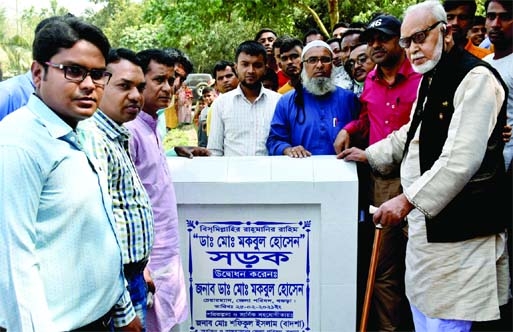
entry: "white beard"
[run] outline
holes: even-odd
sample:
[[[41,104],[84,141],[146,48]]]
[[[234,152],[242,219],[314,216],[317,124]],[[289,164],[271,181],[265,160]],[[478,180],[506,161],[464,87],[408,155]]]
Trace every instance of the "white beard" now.
[[[332,71],[331,77],[321,77],[309,78],[304,68],[301,73],[302,83],[306,90],[313,94],[317,96],[321,96],[333,91],[336,90],[336,86],[334,83],[333,77],[334,71]]]
[[[422,64],[420,65],[415,65],[412,63],[413,70],[421,74],[425,74],[431,70],[437,65],[441,58],[443,50],[443,33],[440,32],[439,35],[438,41],[434,51],[433,58],[433,59],[428,60]],[[423,55],[422,53],[419,54]]]

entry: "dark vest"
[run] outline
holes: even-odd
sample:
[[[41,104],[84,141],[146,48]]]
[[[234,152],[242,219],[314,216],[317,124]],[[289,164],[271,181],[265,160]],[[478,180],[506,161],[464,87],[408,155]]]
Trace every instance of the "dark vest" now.
[[[503,156],[504,143],[502,139],[503,128],[506,123],[506,98],[505,98],[495,127],[488,141],[487,149],[480,168],[457,196],[436,216],[432,218],[426,217],[427,238],[428,242],[455,242],[502,232],[511,220],[511,201],[507,200],[507,193],[512,190],[511,182],[507,180]],[[462,80],[472,68],[479,65],[484,66],[491,70],[501,83],[507,95],[508,91],[498,72],[488,64],[460,48],[455,47],[448,53],[444,53],[441,60],[432,73],[432,80],[429,87],[420,88],[418,98],[419,102],[427,98],[424,109],[419,109],[414,113],[405,151],[406,151],[419,123],[422,122],[419,137],[419,155],[421,174],[431,168],[440,155],[448,133],[448,129],[454,110],[453,100],[455,92]]]

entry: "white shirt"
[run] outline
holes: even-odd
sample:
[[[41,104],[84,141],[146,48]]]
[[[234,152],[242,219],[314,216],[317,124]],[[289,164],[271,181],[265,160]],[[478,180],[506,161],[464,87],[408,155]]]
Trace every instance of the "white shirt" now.
[[[211,151],[213,156],[267,156],[268,152],[265,144],[270,130],[270,124],[274,113],[275,107],[281,95],[276,92],[262,87],[259,95],[252,104],[245,96],[239,85],[236,89],[223,94],[216,99],[215,103],[212,104],[212,120],[207,148]]]
[[[509,90],[507,105],[507,123],[511,126],[513,126],[513,53],[507,56],[500,59],[493,59],[495,54],[493,53],[484,57],[483,60],[491,64],[499,73],[501,77],[506,84]],[[512,160],[513,156],[513,140],[508,141],[510,142],[505,143],[504,152],[503,151],[504,156],[506,169],[508,168]]]

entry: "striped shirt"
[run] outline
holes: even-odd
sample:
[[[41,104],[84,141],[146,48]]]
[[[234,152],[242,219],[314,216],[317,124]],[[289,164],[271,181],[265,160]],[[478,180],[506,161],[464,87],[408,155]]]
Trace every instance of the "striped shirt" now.
[[[154,220],[150,201],[145,189],[142,184],[129,153],[129,140],[130,134],[127,128],[116,123],[102,112],[98,110],[91,119],[83,120],[79,127],[83,134],[83,144],[86,151],[100,162],[103,170],[107,170],[109,192],[112,198],[113,210],[117,228],[117,235],[123,251],[123,264],[139,262],[148,258],[153,245],[154,237]]]
[[[245,97],[239,85],[236,89],[223,94],[218,97],[212,105],[212,122],[207,146],[214,156],[267,156],[268,152],[265,144],[269,135],[270,125],[276,105],[281,94],[268,89],[262,88],[259,95],[256,100],[252,103]]]

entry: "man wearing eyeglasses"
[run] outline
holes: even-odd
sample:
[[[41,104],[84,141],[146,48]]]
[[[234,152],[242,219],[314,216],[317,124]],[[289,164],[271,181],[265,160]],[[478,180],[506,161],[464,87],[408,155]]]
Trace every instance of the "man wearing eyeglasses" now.
[[[7,115],[17,109],[18,109],[26,104],[30,96],[35,90],[35,86],[32,78],[32,74],[29,69],[26,73],[15,76],[3,81],[0,81],[0,121]],[[51,16],[40,21],[37,25],[34,31],[34,36],[46,24],[54,20],[60,19],[64,17],[74,17],[69,13],[63,16]]]
[[[378,15],[369,22],[366,29],[360,36],[360,41],[366,43],[368,55],[377,66],[367,75],[361,97],[362,110],[358,119],[347,124],[341,132],[339,143],[336,147],[338,153],[352,145],[357,138],[362,136],[368,139],[368,144],[373,144],[379,141],[408,122],[411,108],[415,100],[421,75],[414,71],[403,50],[399,45],[400,21],[392,15]],[[392,331],[407,329],[411,326],[408,303],[404,291],[404,259],[407,237],[407,226],[404,221],[402,225],[386,227],[382,230],[382,242],[374,286],[369,326],[382,331]],[[399,173],[383,176],[374,172],[369,172],[369,203],[376,206],[401,193]],[[365,176],[365,172],[360,173]]]
[[[347,160],[368,162],[374,171],[387,174],[399,168],[403,193],[381,204],[373,216],[373,221],[386,227],[400,224],[407,216],[409,232],[406,260],[405,285],[413,316],[416,331],[470,331],[474,321],[490,321],[500,318],[499,306],[507,303],[510,295],[508,262],[506,246],[506,225],[511,222],[511,184],[507,179],[504,165],[502,131],[506,121],[506,87],[492,67],[455,45],[451,30],[446,27],[446,13],[439,1],[427,1],[409,7],[405,12],[399,43],[404,49],[415,71],[423,75],[417,99],[411,112],[411,120],[386,138],[368,147],[364,152],[351,148],[339,155]]]
[[[354,93],[336,86],[333,77],[333,53],[329,45],[325,41],[316,40],[307,44],[303,49],[301,57],[303,64],[303,68],[301,72],[302,87],[283,95],[277,103],[272,120],[268,139],[266,145],[270,155],[286,155],[293,158],[302,158],[314,155],[335,155],[335,150],[333,146],[338,134],[345,124],[357,117],[360,110],[360,105],[358,99]]]
[[[33,44],[33,61],[31,69],[36,91],[29,99],[27,105],[8,115],[0,124],[0,265],[4,269],[0,277],[0,326],[8,331],[110,331],[113,323],[122,330],[140,331],[130,297],[125,287],[121,252],[116,233],[116,227],[104,171],[96,159],[84,152],[80,138],[76,130],[79,122],[92,116],[97,108],[111,75],[106,69],[106,59],[110,45],[105,35],[96,27],[75,18],[64,18],[47,23],[37,34]]]
[[[476,10],[476,4],[475,0],[444,0],[443,5],[447,15],[448,28],[451,29],[456,46],[463,48],[480,59],[491,53],[491,50],[479,47],[474,45],[471,40],[467,38],[467,34],[470,29],[473,22]]]
[[[368,53],[368,45],[365,43],[361,43],[363,44],[356,45],[350,53],[349,57],[344,66],[346,70],[351,76],[354,81],[353,91],[359,98],[363,91],[365,81],[368,74],[375,68],[375,64],[372,60]]]

